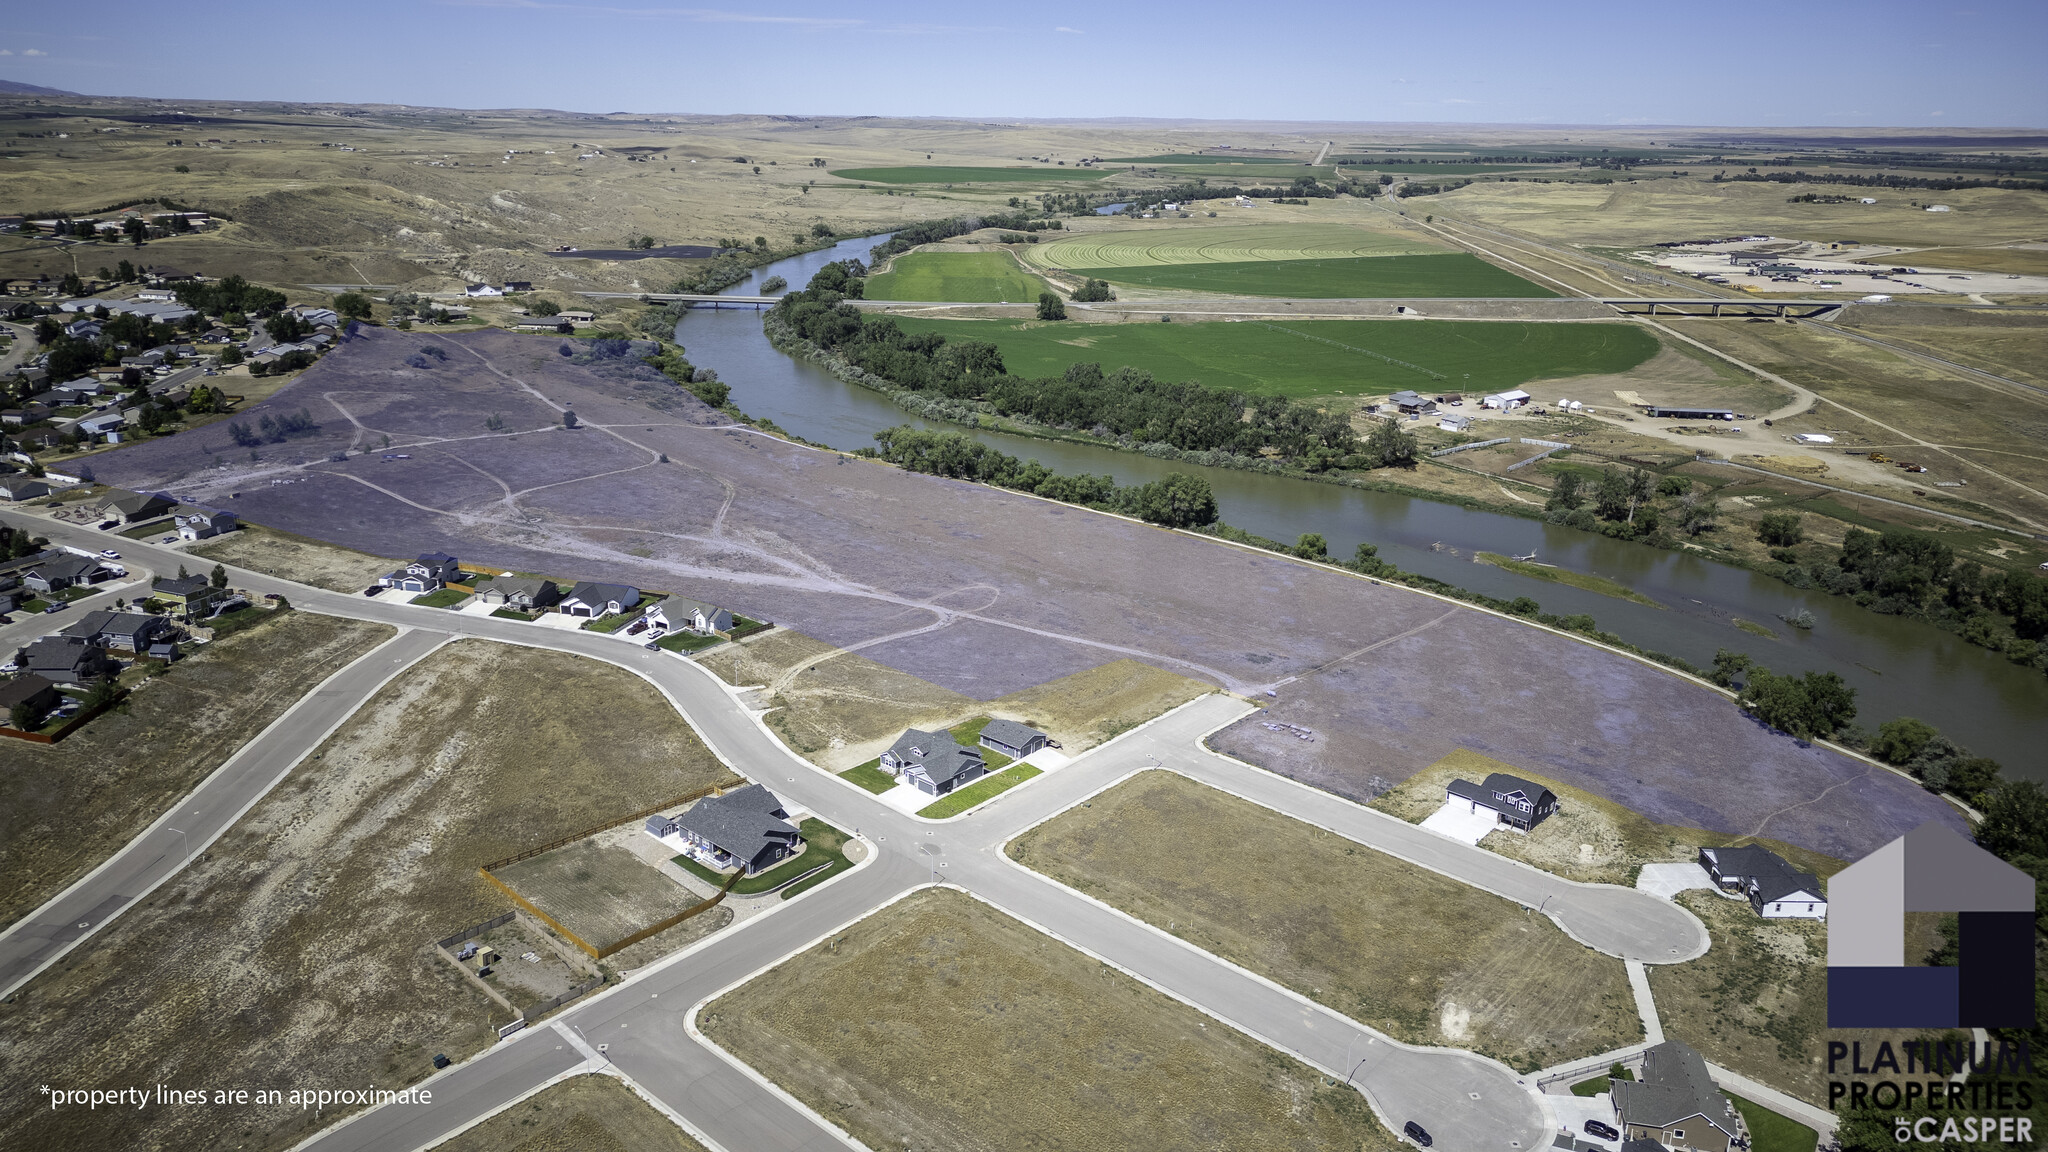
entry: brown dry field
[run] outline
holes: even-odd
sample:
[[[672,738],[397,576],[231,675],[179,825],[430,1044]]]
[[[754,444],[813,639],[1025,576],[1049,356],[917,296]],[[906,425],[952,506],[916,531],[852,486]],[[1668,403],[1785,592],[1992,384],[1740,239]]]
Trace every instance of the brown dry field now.
[[[593,1074],[576,1076],[545,1089],[435,1147],[435,1152],[707,1152],[701,1145],[617,1077]]]
[[[1396,1144],[1359,1093],[1327,1082],[1319,1073],[956,891],[934,888],[897,902],[708,1005],[699,1018],[703,1032],[871,1148],[912,1147],[997,1152],[1018,1148],[1067,1149],[1393,1149]]]
[[[241,530],[192,547],[189,552],[210,560],[284,577],[298,582],[345,593],[359,592],[406,561],[370,556],[356,551],[256,525],[245,525]]]
[[[1166,771],[1147,771],[1013,841],[1008,852],[1017,861],[1403,1041],[1468,1048],[1526,1071],[1621,1046],[1640,1037],[1641,1029],[1622,963],[1577,944],[1542,917],[1516,916],[1513,903]]]
[[[601,948],[700,903],[702,898],[663,875],[660,871],[627,849],[585,839],[548,853],[495,870],[493,875],[591,946]]]
[[[1954,247],[1930,248],[1863,260],[1857,262],[1887,266],[1908,260],[1915,265],[2027,275],[2048,275],[2048,249],[2037,247]]]
[[[1871,335],[2025,383],[2048,386],[2048,317],[2030,324],[2006,326],[1979,325],[1859,324],[1855,326]]]
[[[54,746],[8,740],[0,760],[0,871],[9,881],[0,897],[0,924],[11,924],[109,857],[324,678],[397,633],[388,626],[293,612],[207,645],[135,690],[128,701]]]
[[[1847,1038],[1826,1029],[1826,926],[1809,920],[1764,920],[1745,901],[1729,899],[1704,890],[1680,893],[1677,901],[1700,916],[1714,942],[1706,955],[1679,965],[1654,965],[1648,970],[1651,987],[1666,1035],[1689,1043],[1708,1060],[1825,1107],[1824,1039]]]
[[[1824,878],[1846,866],[1846,862],[1773,840],[1749,837],[1733,838],[1700,830],[1656,823],[1618,804],[1522,768],[1460,748],[1375,799],[1368,805],[1411,823],[1420,823],[1444,804],[1446,784],[1458,777],[1477,782],[1492,772],[1506,772],[1549,787],[1560,799],[1561,809],[1526,835],[1501,829],[1488,835],[1479,846],[1572,880],[1633,886],[1641,864],[1694,860],[1699,847],[1762,844]]]
[[[600,974],[596,964],[522,909],[513,920],[472,939],[497,950],[503,959],[483,981],[517,1008],[523,1008],[554,997]],[[462,966],[473,972],[479,967],[474,959]],[[539,958],[533,963],[523,959],[529,951]],[[451,954],[459,953],[464,945],[459,944],[448,950]]]
[[[1033,723],[1061,741],[1069,755],[1091,747],[1215,688],[1131,659],[1117,660],[983,702],[789,629],[777,629],[753,639],[712,649],[699,662],[729,684],[769,686],[777,708],[766,720],[789,747],[827,770],[840,771],[876,757],[909,726],[937,730],[983,714]]]
[[[205,855],[0,1009],[0,1078],[12,1083],[219,1085],[224,1079],[254,1089],[321,1083],[411,1083],[429,1075],[434,1052],[461,1059],[494,1043],[493,1026],[509,1018],[433,952],[433,940],[506,910],[510,902],[476,873],[482,863],[717,779],[725,772],[661,696],[635,676],[593,661],[537,650],[462,640],[388,685]],[[305,1137],[317,1121],[293,1107],[185,1111],[51,1112],[24,1092],[0,1100],[0,1146],[186,1148],[228,1143],[251,1150],[284,1148]]]

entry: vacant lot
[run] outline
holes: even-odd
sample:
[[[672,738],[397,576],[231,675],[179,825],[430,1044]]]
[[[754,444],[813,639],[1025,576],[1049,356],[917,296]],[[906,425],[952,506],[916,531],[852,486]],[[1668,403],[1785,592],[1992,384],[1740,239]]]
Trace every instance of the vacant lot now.
[[[12,923],[110,856],[328,675],[396,634],[387,626],[291,612],[209,645],[137,688],[128,701],[55,746],[8,740],[0,759],[0,872],[10,880],[0,898],[0,924]]]
[[[1998,272],[2022,275],[2048,275],[2048,248],[1999,247],[1974,248],[1930,248],[1857,261],[1887,267],[1906,262],[1916,267]]]
[[[1546,919],[1519,913],[1514,904],[1169,772],[1151,770],[1013,841],[1012,858],[1401,1040],[1468,1048],[1527,1070],[1618,1047],[1642,1034],[1622,963],[1572,941]]]
[[[990,701],[990,708],[1005,717],[1031,723],[1061,742],[1070,757],[1215,689],[1210,684],[1161,670],[1135,660],[1126,659],[1104,664]]]
[[[305,537],[250,524],[236,532],[193,547],[188,551],[207,559],[340,592],[359,592],[406,561],[375,557]]]
[[[702,1146],[619,1079],[602,1075],[582,1075],[565,1080],[513,1106],[436,1147],[436,1152],[705,1152]]]
[[[961,894],[942,888],[912,895],[714,1002],[699,1017],[704,1032],[871,1148],[917,1147],[961,1150],[1144,1148],[1149,1150],[1391,1148],[1395,1143],[1359,1094],[1235,1031]]]
[[[1089,232],[1067,238],[1046,240],[1021,252],[1026,262],[1049,268],[1174,266],[1210,262],[1248,262],[1322,260],[1350,257],[1441,254],[1449,250],[1440,242],[1388,226],[1378,228],[1331,223],[1287,223],[1256,225],[1162,225],[1123,230]]]
[[[226,1068],[253,1090],[306,1082],[401,1084],[427,1076],[436,1051],[460,1058],[494,1043],[491,1027],[509,1018],[432,951],[434,939],[507,910],[510,901],[476,874],[482,863],[717,779],[725,773],[662,697],[640,679],[606,665],[544,651],[465,641],[450,646],[385,689],[193,865],[0,1010],[0,1077],[9,1082],[216,1084]],[[252,1150],[284,1147],[304,1137],[317,1120],[293,1107],[52,1113],[22,1092],[0,1101],[0,1143],[12,1147],[206,1147],[228,1141]]]
[[[627,849],[588,839],[496,870],[493,875],[571,932],[599,949],[700,903],[702,898],[661,874],[658,870]]]
[[[1145,288],[1207,292],[1231,296],[1262,296],[1308,298],[1458,298],[1481,297],[1538,298],[1557,295],[1552,291],[1467,253],[1273,261],[1070,268],[1072,274]]]
[[[1637,326],[1618,324],[1420,321],[1331,321],[1081,324],[1016,320],[941,320],[898,316],[895,321],[906,333],[938,332],[949,339],[993,341],[1011,374],[1030,377],[1059,376],[1073,363],[1098,363],[1107,371],[1134,366],[1167,381],[1195,380],[1212,387],[1297,397],[1380,394],[1400,389],[1439,390],[1450,387],[1444,376],[1468,392],[1490,391],[1548,378],[1626,372],[1659,354],[1658,339]]]
[[[1004,251],[985,252],[914,252],[897,257],[887,271],[867,278],[866,298],[880,300],[980,302],[1031,302],[1048,289],[1044,282],[1019,270],[1014,260]]]
[[[845,169],[832,171],[831,175],[847,180],[896,184],[1013,183],[1017,182],[1099,180],[1106,174],[1104,170],[1044,165],[1025,168],[1015,167],[907,166]]]
[[[1650,967],[1651,988],[1667,1035],[1691,1044],[1709,1060],[1817,1104],[1826,1103],[1822,1042],[1826,1035],[1826,926],[1808,920],[1764,920],[1745,901],[1731,900],[1707,891],[1682,892],[1677,901],[1700,916],[1714,942],[1707,954],[1683,964]]]
[[[1459,777],[1477,783],[1496,771],[1515,775],[1552,789],[1562,807],[1527,835],[1500,829],[1480,842],[1484,848],[1576,881],[1633,886],[1641,864],[1695,860],[1699,847],[1757,843],[1780,853],[1799,867],[1826,878],[1846,865],[1845,861],[1773,840],[1728,835],[1657,823],[1617,803],[1526,769],[1460,748],[1373,800],[1370,806],[1417,824],[1443,806],[1446,786]]]

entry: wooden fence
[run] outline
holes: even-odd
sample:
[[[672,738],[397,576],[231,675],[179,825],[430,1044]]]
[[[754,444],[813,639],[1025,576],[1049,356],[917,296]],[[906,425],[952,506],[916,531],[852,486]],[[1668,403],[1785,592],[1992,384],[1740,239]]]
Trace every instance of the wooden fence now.
[[[110,700],[96,707],[85,710],[52,732],[28,732],[0,723],[0,735],[41,744],[53,744],[63,739],[99,715],[126,699],[129,690],[122,689]]]
[[[538,847],[483,865],[482,870],[487,872],[558,849],[576,841],[632,821],[650,816],[668,808],[680,806],[711,795],[720,794],[730,789],[744,786],[749,782],[740,777],[732,777],[635,812],[611,820],[605,823],[576,832]]]

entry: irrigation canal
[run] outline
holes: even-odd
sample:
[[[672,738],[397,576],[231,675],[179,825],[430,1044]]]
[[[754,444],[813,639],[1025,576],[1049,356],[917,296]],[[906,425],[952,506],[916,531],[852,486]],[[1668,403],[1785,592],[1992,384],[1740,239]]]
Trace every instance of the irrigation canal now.
[[[1794,589],[1774,579],[1700,558],[1516,517],[1422,499],[1227,469],[1205,468],[1086,445],[1011,436],[918,420],[879,394],[839,381],[821,368],[786,357],[766,342],[758,310],[699,308],[686,313],[675,331],[693,363],[717,369],[741,409],[817,442],[848,450],[871,445],[874,432],[900,424],[951,428],[1060,472],[1110,474],[1121,484],[1142,483],[1174,471],[1199,472],[1210,480],[1226,523],[1285,542],[1309,531],[1324,535],[1333,556],[1348,557],[1362,540],[1379,544],[1379,556],[1402,568],[1502,598],[1530,595],[1552,613],[1591,613],[1603,628],[1647,649],[1665,651],[1705,667],[1719,647],[1743,651],[1777,672],[1835,671],[1858,690],[1859,722],[1868,728],[1901,714],[1924,718],[1978,754],[1995,757],[2013,774],[2048,782],[2048,755],[2042,739],[2048,710],[2048,679],[1925,623],[1872,613],[1842,598]],[[1658,609],[1525,577],[1471,559],[1479,549],[1513,556],[1535,552],[1544,562],[1615,579],[1659,603]],[[756,297],[770,275],[801,288],[824,263],[868,254],[884,235],[851,240],[759,269],[725,294]],[[1565,709],[1588,707],[1571,684],[1530,684]],[[1805,609],[1818,621],[1810,632],[1788,627],[1779,619]],[[1775,640],[1736,628],[1736,618],[1769,627]]]

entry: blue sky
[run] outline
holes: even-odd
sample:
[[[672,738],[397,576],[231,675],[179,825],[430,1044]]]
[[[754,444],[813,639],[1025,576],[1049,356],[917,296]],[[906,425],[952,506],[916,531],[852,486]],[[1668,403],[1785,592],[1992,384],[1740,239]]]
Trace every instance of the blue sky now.
[[[111,0],[53,19],[62,8],[0,0],[0,77],[91,94],[649,112],[998,117],[1141,117],[1554,124],[2048,126],[2048,90],[2039,64],[2048,45],[2048,3],[2034,2],[1709,3],[1464,0],[1299,4],[1259,0],[1100,4],[819,3],[785,0],[706,7],[540,0],[435,0],[302,4],[234,0],[179,7]]]

